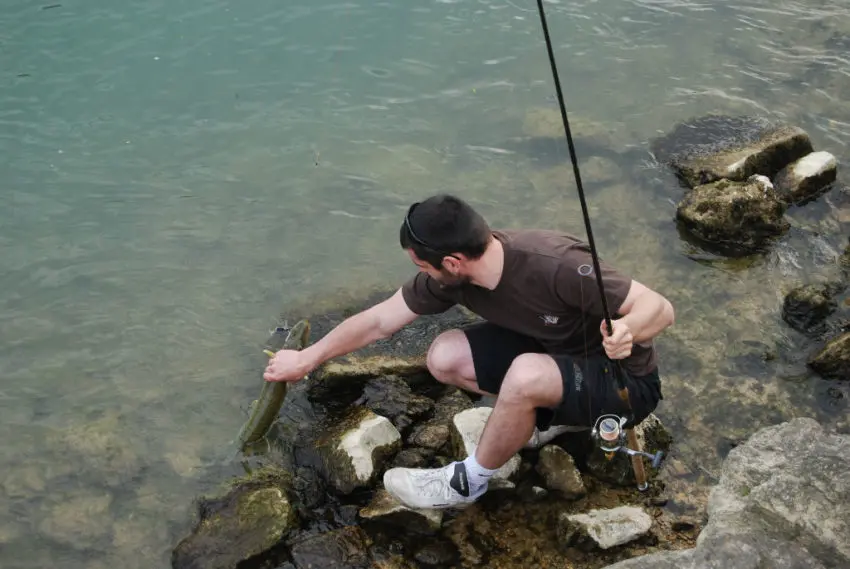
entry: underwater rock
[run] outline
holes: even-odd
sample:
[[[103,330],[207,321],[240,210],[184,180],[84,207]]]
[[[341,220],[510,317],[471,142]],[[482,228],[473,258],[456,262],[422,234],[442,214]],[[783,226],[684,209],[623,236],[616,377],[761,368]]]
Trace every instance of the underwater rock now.
[[[676,217],[682,228],[708,248],[733,256],[757,252],[788,230],[790,226],[784,215],[787,206],[779,200],[771,187],[756,180],[749,182],[733,182],[726,179],[698,186],[686,194],[678,205]]]
[[[414,554],[414,559],[421,567],[430,568],[445,568],[456,567],[460,557],[458,549],[452,541],[446,539],[430,540],[420,547]]]
[[[378,415],[388,418],[399,431],[403,432],[419,418],[433,408],[435,402],[427,397],[413,393],[410,387],[404,380],[397,376],[390,375],[371,379],[365,385],[363,395],[353,404],[369,408]]]
[[[848,244],[838,261],[839,267],[845,271],[850,271],[850,244]]]
[[[839,285],[828,283],[817,283],[798,287],[789,292],[784,299],[782,310],[782,317],[785,322],[794,329],[805,334],[819,333],[823,330],[825,321],[831,314],[837,310],[837,303],[833,298],[843,287]]]
[[[778,173],[774,180],[774,185],[780,198],[787,203],[801,203],[815,197],[830,184],[836,180],[837,172],[837,162],[835,156],[827,152],[819,151],[809,154],[789,164]]]
[[[179,542],[172,552],[172,568],[177,569],[234,569],[246,560],[259,563],[267,555],[273,555],[273,551],[297,524],[297,517],[289,499],[290,478],[285,471],[272,467],[266,467],[260,471],[230,483],[234,486],[222,497],[202,500],[199,507],[199,522],[190,535]]]
[[[540,450],[536,470],[545,479],[547,489],[557,491],[564,497],[568,499],[578,499],[584,497],[587,493],[584,483],[571,455],[557,445],[546,445]]]
[[[579,139],[584,147],[589,146],[616,151],[622,144],[621,140],[624,124],[605,124],[578,116],[570,115],[569,120],[571,133],[574,140]],[[529,109],[525,114],[522,127],[523,134],[533,138],[564,139],[566,135],[560,110],[557,106],[549,108],[541,107]]]
[[[652,526],[652,519],[642,508],[631,506],[623,506],[606,510],[591,510],[587,513],[570,515],[565,513],[560,514],[558,520],[558,537],[563,547],[569,547],[592,548],[594,545],[602,549],[608,549],[634,540],[649,532]]]
[[[461,412],[455,415],[451,423],[450,438],[452,449],[452,453],[456,460],[462,460],[473,453],[479,442],[488,418],[494,409],[487,407],[475,407]],[[505,464],[496,471],[491,480],[496,481],[502,480],[509,481],[518,473],[521,463],[521,457],[516,452]]]
[[[337,491],[343,494],[350,494],[355,488],[370,486],[388,460],[401,449],[401,435],[387,418],[377,415],[369,409],[355,406],[323,431],[316,443],[316,449],[322,461],[326,478]]]
[[[320,568],[335,569],[369,569],[372,565],[368,549],[371,544],[371,540],[364,530],[356,526],[349,526],[315,535],[291,544],[291,553],[292,561],[296,569],[316,569]]]
[[[414,509],[406,507],[390,495],[384,488],[377,489],[368,505],[359,511],[360,518],[371,520],[397,527],[403,527],[407,531],[423,534],[433,534],[439,531],[442,525],[443,511],[439,509]]]
[[[772,179],[781,169],[813,151],[812,143],[807,133],[798,127],[777,123],[761,117],[709,115],[679,124],[668,135],[652,140],[651,149],[659,161],[671,167],[685,184],[691,188],[724,179],[735,181],[744,181],[754,174],[760,174]]]
[[[606,569],[755,569],[766,567],[777,569],[813,569],[850,567],[850,461],[850,435],[828,432],[811,418],[798,418],[756,432],[743,444],[731,450],[724,463],[718,485],[712,490],[708,506],[709,521],[700,535],[695,548],[684,551],[655,553],[609,565]]]
[[[825,346],[809,359],[808,364],[815,372],[825,378],[843,380],[850,380],[850,332],[846,332],[828,341]]]
[[[622,452],[618,452],[609,459],[605,456],[605,452],[597,446],[594,446],[587,459],[587,468],[589,473],[597,479],[619,486],[635,485],[636,481],[630,457]],[[660,450],[666,455],[672,444],[671,436],[656,415],[651,414],[634,428],[638,443],[643,451],[654,454]],[[648,459],[644,459],[645,471],[648,480],[652,478],[654,473],[650,465]]]
[[[109,509],[113,502],[113,495],[107,492],[82,491],[80,494],[63,496],[63,499],[50,508],[49,513],[37,527],[40,532],[51,539],[66,546],[83,550],[95,547],[98,541],[110,535],[112,528],[103,522],[109,515]]]

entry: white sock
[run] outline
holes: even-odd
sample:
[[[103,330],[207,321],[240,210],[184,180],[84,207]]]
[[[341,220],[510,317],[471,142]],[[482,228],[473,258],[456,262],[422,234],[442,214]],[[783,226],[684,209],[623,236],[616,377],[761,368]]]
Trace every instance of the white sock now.
[[[482,487],[487,485],[490,479],[496,471],[496,469],[489,469],[485,468],[478,463],[473,453],[463,461],[466,468],[470,489],[470,494],[476,494]]]

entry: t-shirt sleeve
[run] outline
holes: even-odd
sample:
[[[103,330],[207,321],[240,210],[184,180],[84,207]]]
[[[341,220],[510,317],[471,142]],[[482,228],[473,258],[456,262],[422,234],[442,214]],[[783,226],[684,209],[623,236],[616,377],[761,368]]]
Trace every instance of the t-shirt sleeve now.
[[[444,312],[457,303],[439,290],[441,285],[425,273],[419,272],[402,285],[402,295],[409,309],[418,315],[434,314]]]
[[[604,315],[598,283],[589,249],[573,247],[556,271],[556,290],[560,299],[569,306],[602,319]],[[602,281],[610,317],[615,318],[630,290],[632,278],[599,259]]]

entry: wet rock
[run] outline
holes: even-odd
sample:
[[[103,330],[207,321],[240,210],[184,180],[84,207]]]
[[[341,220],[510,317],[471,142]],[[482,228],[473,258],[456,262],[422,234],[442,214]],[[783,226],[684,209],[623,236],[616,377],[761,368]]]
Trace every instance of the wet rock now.
[[[598,446],[594,447],[587,459],[587,468],[589,473],[596,478],[618,486],[634,485],[636,481],[630,457],[624,453],[619,451],[609,459]],[[672,437],[655,414],[651,414],[634,428],[638,443],[643,451],[653,454],[660,450],[666,455],[672,444]],[[643,458],[644,468],[648,480],[652,478],[654,474],[648,459]]]
[[[846,332],[827,342],[825,346],[809,359],[808,364],[815,372],[825,378],[843,380],[850,380],[850,332]]]
[[[324,467],[326,479],[340,493],[349,495],[355,488],[369,486],[373,482],[388,460],[401,449],[401,435],[389,420],[363,407],[354,407],[332,424],[324,429],[316,443],[316,447]]]
[[[234,481],[233,486],[224,496],[202,500],[199,507],[199,521],[191,534],[179,542],[172,553],[172,568],[177,569],[233,569],[248,559],[258,563],[268,556],[273,556],[279,544],[297,525],[297,517],[289,498],[290,478],[285,471],[272,467],[267,467],[248,476]]]
[[[433,534],[439,531],[442,525],[443,511],[438,509],[413,509],[403,505],[394,498],[384,489],[380,488],[374,494],[368,505],[360,510],[359,514],[361,518],[396,527],[404,527],[406,531],[422,534]]]
[[[56,447],[66,454],[69,461],[76,462],[77,457],[82,457],[82,463],[95,475],[103,477],[108,486],[121,486],[137,474],[140,467],[133,445],[128,445],[122,434],[124,427],[122,423],[123,417],[114,411],[109,411],[99,418],[89,421],[75,424],[56,435]],[[54,443],[54,435],[48,440]]]
[[[450,540],[440,540],[430,541],[417,550],[413,559],[423,567],[434,568],[455,567],[460,558],[459,552],[456,546]]]
[[[470,397],[460,390],[452,388],[435,402],[432,418],[413,427],[406,444],[434,451],[440,451],[448,443],[450,435],[450,424],[455,415],[466,409],[472,408],[474,404]]]
[[[630,506],[623,506],[606,510],[592,510],[586,513],[570,515],[565,513],[560,514],[558,520],[558,538],[563,547],[597,548],[606,549],[630,542],[649,532],[652,526],[652,519],[642,508]]]
[[[433,451],[439,451],[445,446],[449,439],[450,432],[448,423],[438,420],[434,420],[415,426],[407,440],[409,445],[429,449]]]
[[[784,300],[782,310],[782,317],[785,322],[794,329],[804,334],[821,332],[825,321],[837,308],[837,303],[833,297],[839,292],[842,287],[829,283],[817,283],[797,287],[787,294]]]
[[[822,151],[818,151],[809,154],[789,164],[778,173],[774,180],[774,185],[780,198],[789,203],[801,203],[815,197],[836,180],[837,172],[837,160],[832,154]]]
[[[772,179],[786,165],[805,156],[813,151],[812,143],[806,132],[798,127],[776,123],[761,117],[746,116],[736,117],[716,115],[709,115],[679,124],[667,135],[651,142],[651,149],[659,161],[670,166],[681,180],[691,188],[721,180],[744,181],[754,174],[760,174]]]
[[[328,361],[320,368],[318,376],[325,380],[350,379],[354,378],[365,379],[391,375],[400,376],[408,376],[427,372],[425,355],[407,357],[387,356],[380,355],[364,357],[353,355],[347,355]]]
[[[392,467],[415,468],[420,468],[427,467],[434,456],[434,452],[424,448],[407,448],[400,451],[393,460],[391,464]]]
[[[312,536],[291,544],[291,552],[292,562],[297,569],[367,569],[371,567],[371,562],[368,549],[371,544],[371,540],[363,530],[356,526],[349,526],[343,528]]]
[[[581,476],[571,455],[559,446],[553,445],[546,445],[540,451],[536,470],[544,478],[548,489],[559,491],[566,499],[579,499],[586,495],[587,491]]]
[[[741,254],[748,254],[759,251],[789,229],[790,225],[784,217],[786,205],[778,199],[775,192],[771,187],[756,180],[749,182],[733,182],[726,179],[698,186],[686,194],[678,205],[676,217],[682,229],[710,249],[733,256]]]
[[[399,377],[393,375],[370,379],[365,385],[363,395],[354,404],[369,408],[378,415],[388,418],[400,432],[404,431],[416,420],[432,409],[434,401],[430,398],[412,393],[410,386]]]
[[[708,506],[709,522],[701,532],[695,548],[685,551],[656,553],[610,565],[607,569],[757,569],[765,567],[780,569],[824,569],[850,566],[850,463],[846,459],[850,450],[850,435],[826,432],[813,418],[799,418],[755,432],[746,443],[733,449],[724,462],[719,484],[712,491]]]
[[[465,410],[455,415],[452,421],[450,438],[454,457],[458,460],[462,460],[473,453],[479,442],[488,418],[494,409],[488,407],[478,407]],[[510,481],[518,472],[521,464],[521,457],[515,453],[503,466],[496,471],[491,480],[496,482],[500,480]]]

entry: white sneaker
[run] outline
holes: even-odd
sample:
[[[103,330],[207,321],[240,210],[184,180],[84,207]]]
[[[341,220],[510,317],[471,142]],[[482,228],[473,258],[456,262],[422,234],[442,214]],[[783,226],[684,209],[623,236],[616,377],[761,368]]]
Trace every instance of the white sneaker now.
[[[561,425],[557,425],[541,432],[536,426],[530,439],[524,446],[525,449],[538,449],[560,435],[567,432],[578,432],[586,430],[590,430],[590,427]]]
[[[431,469],[395,468],[387,470],[383,477],[384,486],[391,495],[407,507],[417,509],[437,509],[467,506],[475,501],[488,490],[486,483],[473,494],[470,494],[469,482],[464,462],[454,462],[444,467]]]

